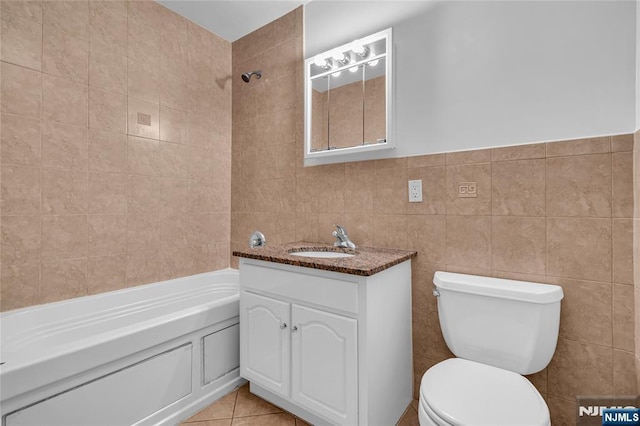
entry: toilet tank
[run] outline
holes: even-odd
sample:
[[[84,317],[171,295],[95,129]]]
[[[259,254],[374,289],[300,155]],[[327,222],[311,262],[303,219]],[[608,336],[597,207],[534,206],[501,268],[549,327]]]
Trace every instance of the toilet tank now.
[[[552,285],[459,274],[438,271],[434,274],[439,318],[444,338],[450,350],[458,357],[513,371],[523,375],[538,372],[547,366],[555,352],[559,328],[561,300],[563,296],[562,287]]]

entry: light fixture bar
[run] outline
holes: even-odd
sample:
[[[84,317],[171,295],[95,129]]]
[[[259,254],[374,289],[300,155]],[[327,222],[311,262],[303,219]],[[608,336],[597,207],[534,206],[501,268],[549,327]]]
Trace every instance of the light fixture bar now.
[[[358,61],[341,66],[337,68],[330,68],[332,69],[323,68],[327,70],[321,73],[311,76],[310,79],[312,80],[346,69],[377,60],[381,59],[386,58],[387,55],[386,52],[384,53],[362,59]]]

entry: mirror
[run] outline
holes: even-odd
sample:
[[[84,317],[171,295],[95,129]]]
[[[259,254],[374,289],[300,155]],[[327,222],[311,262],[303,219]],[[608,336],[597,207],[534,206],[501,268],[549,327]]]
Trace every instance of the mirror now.
[[[391,149],[395,146],[389,137],[391,102],[391,28],[319,54],[305,61],[305,165],[323,164],[347,161],[356,161],[369,158],[365,153]]]

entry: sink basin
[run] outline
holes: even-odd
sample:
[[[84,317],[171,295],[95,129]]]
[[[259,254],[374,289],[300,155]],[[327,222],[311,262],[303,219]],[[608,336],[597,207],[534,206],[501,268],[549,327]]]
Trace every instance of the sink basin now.
[[[299,252],[290,252],[289,255],[299,256],[319,258],[348,258],[353,257],[356,255],[342,252],[324,251],[301,251]]]

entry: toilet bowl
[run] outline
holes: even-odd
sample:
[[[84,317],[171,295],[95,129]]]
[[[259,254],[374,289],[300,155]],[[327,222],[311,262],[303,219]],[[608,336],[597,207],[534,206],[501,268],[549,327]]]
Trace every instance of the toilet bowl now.
[[[477,425],[506,426],[531,425],[548,426],[550,422],[549,411],[543,398],[531,383],[521,375],[510,371],[458,358],[452,358],[435,365],[423,376],[420,389],[419,418],[421,426]]]
[[[438,272],[434,275],[435,293],[438,298],[438,312],[445,341],[457,358],[448,359],[433,366],[424,374],[421,382],[418,410],[420,426],[550,426],[550,414],[545,401],[537,390],[523,375],[540,371],[548,364],[555,350],[559,325],[560,301],[563,296],[561,287],[542,284]]]

